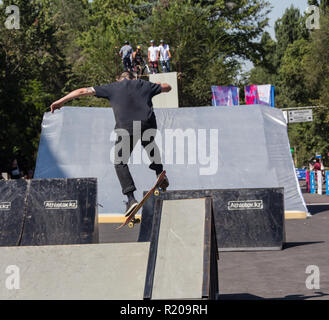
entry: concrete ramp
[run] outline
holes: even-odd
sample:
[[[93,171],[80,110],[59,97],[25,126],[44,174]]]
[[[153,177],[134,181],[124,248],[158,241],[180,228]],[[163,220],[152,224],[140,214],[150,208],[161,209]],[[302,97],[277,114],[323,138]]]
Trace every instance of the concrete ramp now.
[[[138,241],[143,242],[150,241],[151,238],[156,201],[160,199],[164,201],[169,201],[194,199],[208,197],[212,199],[214,222],[216,232],[217,244],[220,251],[249,251],[272,250],[281,250],[285,241],[284,196],[283,188],[265,188],[263,189],[226,189],[222,190],[218,189],[200,190],[179,190],[162,192],[157,196],[152,195],[151,197],[143,207],[142,220]],[[189,217],[188,220],[193,220],[193,215],[197,213],[195,209],[187,213]]]
[[[217,246],[213,218],[211,198],[169,201],[156,200],[151,242],[103,244],[7,247],[0,247],[0,300],[92,300],[97,299],[118,300],[165,299],[215,299],[218,292]]]
[[[151,242],[147,279],[145,289],[144,298],[153,299],[199,299],[203,298],[214,299],[218,290],[217,265],[217,248],[212,221],[212,202],[210,198],[196,199],[166,201],[158,200],[155,207],[154,227]]]
[[[134,300],[143,299],[147,263],[149,251],[149,243],[126,243],[120,244],[71,245],[30,247],[6,247],[0,248],[0,300],[17,299],[42,300],[46,299],[56,300],[60,299],[67,300],[87,299]],[[19,284],[19,289],[8,289],[5,285],[13,286],[15,282]]]

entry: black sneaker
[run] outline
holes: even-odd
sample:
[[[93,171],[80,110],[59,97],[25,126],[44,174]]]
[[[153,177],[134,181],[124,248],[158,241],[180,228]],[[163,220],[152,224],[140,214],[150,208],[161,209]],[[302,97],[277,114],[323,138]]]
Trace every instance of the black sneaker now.
[[[134,199],[130,200],[130,201],[126,203],[126,210],[125,215],[126,217],[130,215],[130,214],[133,210],[138,204],[138,201]]]
[[[168,187],[169,185],[169,181],[167,176],[165,175],[164,179],[163,180],[159,186],[161,189],[165,191]],[[160,175],[156,176],[159,177],[159,176]]]

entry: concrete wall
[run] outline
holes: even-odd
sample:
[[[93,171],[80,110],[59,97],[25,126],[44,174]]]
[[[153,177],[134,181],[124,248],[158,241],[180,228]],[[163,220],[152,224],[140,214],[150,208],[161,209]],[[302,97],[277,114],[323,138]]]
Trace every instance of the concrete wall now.
[[[156,83],[156,82],[167,83],[172,87],[172,90],[168,93],[163,93],[154,97],[152,101],[153,103],[154,108],[179,108],[178,93],[177,76],[177,72],[168,72],[170,73],[165,73],[151,74],[149,78],[150,81]]]

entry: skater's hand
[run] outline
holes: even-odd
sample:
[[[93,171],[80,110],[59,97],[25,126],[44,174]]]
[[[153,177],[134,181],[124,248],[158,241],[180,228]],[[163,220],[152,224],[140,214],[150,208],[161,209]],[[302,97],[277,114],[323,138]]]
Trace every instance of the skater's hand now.
[[[55,102],[51,105],[51,113],[55,113],[53,112],[57,109],[59,109],[65,104],[59,100]]]

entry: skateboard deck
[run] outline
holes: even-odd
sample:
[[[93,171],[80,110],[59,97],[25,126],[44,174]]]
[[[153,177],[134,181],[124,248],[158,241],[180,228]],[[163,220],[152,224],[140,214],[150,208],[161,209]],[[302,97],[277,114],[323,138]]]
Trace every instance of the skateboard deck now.
[[[153,193],[158,194],[159,191],[158,190],[159,186],[164,179],[166,174],[166,171],[163,171],[159,176],[155,184],[146,194],[143,198],[133,210],[126,219],[124,223],[120,225],[117,229],[118,230],[125,226],[131,221],[133,220],[135,216],[148,199]]]

